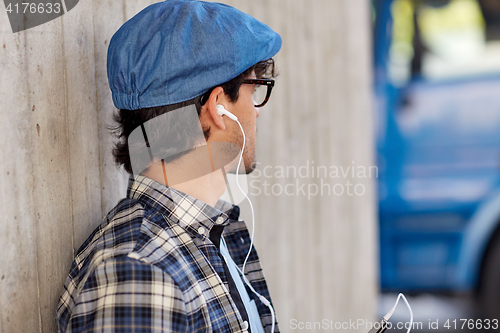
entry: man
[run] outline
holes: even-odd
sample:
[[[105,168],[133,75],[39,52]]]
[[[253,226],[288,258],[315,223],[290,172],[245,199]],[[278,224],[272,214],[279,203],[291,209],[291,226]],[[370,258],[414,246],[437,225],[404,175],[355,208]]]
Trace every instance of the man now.
[[[126,198],[119,202],[78,251],[65,284],[57,311],[59,332],[272,332],[279,332],[270,304],[270,297],[257,254],[252,246],[248,231],[243,221],[239,221],[239,207],[219,199],[227,187],[226,172],[251,172],[255,163],[256,120],[260,109],[268,100],[274,81],[266,78],[274,76],[273,57],[281,47],[281,37],[259,21],[229,6],[201,1],[170,0],[149,6],[124,24],[111,39],[108,52],[108,77],[114,103],[119,110],[115,117],[117,123],[116,132],[120,139],[113,152],[116,162],[131,174]],[[255,91],[259,85],[266,85],[262,97]],[[245,167],[237,169],[240,159]]]

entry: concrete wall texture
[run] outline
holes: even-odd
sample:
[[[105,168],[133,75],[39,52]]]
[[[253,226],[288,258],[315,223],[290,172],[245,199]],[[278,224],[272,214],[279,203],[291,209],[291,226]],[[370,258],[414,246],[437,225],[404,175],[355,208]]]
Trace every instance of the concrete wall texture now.
[[[256,245],[261,256],[282,331],[302,331],[293,324],[326,320],[340,323],[358,319],[374,320],[377,286],[375,177],[360,177],[349,172],[334,182],[358,184],[358,194],[340,193],[340,186],[334,194],[314,194],[313,183],[320,185],[320,180],[332,182],[332,178],[320,179],[311,175],[291,177],[274,174],[282,167],[327,166],[367,168],[374,164],[370,53],[370,9],[368,0],[230,0],[224,2],[250,14],[265,22],[282,35],[284,43],[276,62],[281,72],[270,102],[260,113],[257,149],[260,173],[253,176],[252,196],[256,214]],[[75,8],[61,17],[40,26],[18,33],[11,33],[6,11],[0,11],[0,176],[0,332],[56,332],[55,307],[75,252],[104,216],[125,193],[127,175],[114,166],[110,153],[112,138],[107,130],[114,110],[106,75],[106,55],[108,42],[120,25],[152,2],[143,0],[104,1],[100,0],[81,0]],[[251,221],[247,204],[242,204],[245,221]],[[278,192],[288,185],[291,195]],[[298,189],[304,183],[306,193]]]

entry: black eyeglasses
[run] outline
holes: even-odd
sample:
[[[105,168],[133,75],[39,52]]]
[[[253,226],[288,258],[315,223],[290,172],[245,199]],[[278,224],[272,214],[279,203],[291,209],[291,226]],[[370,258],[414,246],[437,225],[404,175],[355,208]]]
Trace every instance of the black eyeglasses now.
[[[259,108],[264,106],[268,101],[270,97],[275,81],[272,79],[246,79],[241,83],[246,84],[252,84],[256,85],[254,94],[253,95],[254,106]]]
[[[253,95],[254,106],[259,108],[264,106],[268,101],[270,97],[275,80],[271,79],[246,79],[241,82],[244,84],[251,84],[256,85]],[[200,100],[201,105],[205,104],[214,88],[212,88],[203,95]]]

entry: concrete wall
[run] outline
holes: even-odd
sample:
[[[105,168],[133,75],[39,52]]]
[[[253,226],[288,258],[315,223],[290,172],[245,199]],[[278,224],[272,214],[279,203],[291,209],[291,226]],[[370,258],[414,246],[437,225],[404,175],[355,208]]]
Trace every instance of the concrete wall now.
[[[125,194],[126,176],[115,168],[110,156],[111,138],[107,131],[113,107],[106,77],[106,54],[108,41],[121,24],[152,1],[121,1],[81,0],[75,8],[58,19],[20,33],[11,33],[6,12],[0,11],[0,175],[0,227],[0,332],[55,332],[55,307],[75,251],[110,208]],[[373,165],[373,128],[370,87],[370,32],[369,2],[365,0],[234,0],[225,2],[260,18],[283,36],[283,48],[277,59],[281,74],[269,105],[262,110],[259,120],[258,149],[259,169],[277,170],[279,166],[294,166],[298,168],[308,164],[344,167]],[[253,195],[256,214],[256,241],[270,285],[282,331],[291,331],[291,320],[310,322],[325,319],[341,322],[359,318],[374,319],[376,290],[376,241],[374,178],[351,177],[325,180],[331,184],[351,182],[364,185],[364,195],[301,195]],[[267,177],[254,175],[253,194],[259,188],[264,190],[263,181],[284,186],[297,180],[278,176]],[[320,178],[307,177],[298,179],[302,185],[319,184]],[[247,206],[243,204],[244,217],[250,222]]]

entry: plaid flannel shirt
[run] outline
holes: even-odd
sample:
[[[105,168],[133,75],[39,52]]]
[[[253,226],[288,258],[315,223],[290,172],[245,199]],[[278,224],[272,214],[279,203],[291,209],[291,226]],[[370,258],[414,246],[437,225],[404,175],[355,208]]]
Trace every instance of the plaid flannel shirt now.
[[[225,225],[224,234],[228,248],[236,264],[241,268],[250,244],[250,237],[244,222],[239,220],[239,207],[220,200],[215,208],[178,191],[141,176],[131,176],[126,198],[121,201],[108,214],[101,225],[95,230],[80,248],[71,267],[57,310],[58,324],[60,333],[91,332],[245,332],[243,321],[229,293],[228,280],[216,247],[210,242],[209,233],[214,224]],[[256,291],[271,301],[268,290],[256,251],[253,247],[244,273]],[[268,308],[249,291],[250,297],[254,298],[266,333],[271,332],[271,315]],[[280,332],[276,323],[275,332]]]

